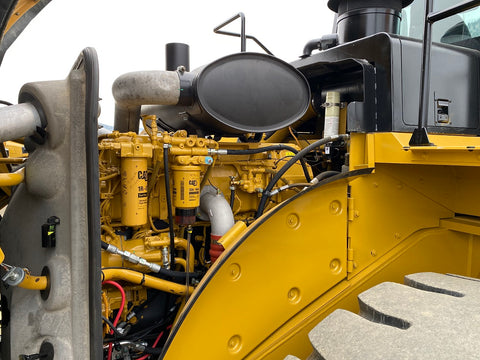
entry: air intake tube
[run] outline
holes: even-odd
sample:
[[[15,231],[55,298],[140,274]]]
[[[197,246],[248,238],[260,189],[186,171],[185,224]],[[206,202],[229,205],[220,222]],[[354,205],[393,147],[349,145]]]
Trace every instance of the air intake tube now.
[[[204,219],[208,218],[211,224],[211,237],[210,256],[212,263],[219,257],[224,250],[223,246],[217,242],[226,232],[232,228],[235,222],[232,210],[229,204],[223,195],[215,188],[211,186],[205,186],[202,190],[200,201],[200,205],[201,213],[199,217]]]
[[[299,71],[289,64],[270,55],[243,52],[221,58],[197,70],[190,72],[180,69],[176,71],[148,71],[129,73],[121,76],[114,82],[112,91],[116,101],[114,129],[121,132],[138,131],[140,115],[156,115],[161,122],[161,126],[170,131],[182,129],[202,135],[237,135],[249,132],[261,133],[274,131],[290,125],[301,118],[310,106],[310,90],[307,80]]]
[[[191,77],[187,73],[183,73],[175,71],[141,71],[127,73],[117,78],[112,87],[112,92],[116,102],[114,120],[114,130],[125,132],[131,131],[138,132],[141,106],[145,104],[166,105],[176,105],[183,102],[190,102],[184,100],[189,94],[181,92],[181,82]]]

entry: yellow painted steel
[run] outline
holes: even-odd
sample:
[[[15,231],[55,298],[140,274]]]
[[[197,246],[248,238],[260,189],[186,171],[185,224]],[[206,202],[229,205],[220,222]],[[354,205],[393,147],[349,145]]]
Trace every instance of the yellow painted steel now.
[[[19,287],[31,290],[43,290],[47,289],[48,283],[48,278],[45,276],[33,276],[27,273],[26,273],[24,278],[22,282],[18,285]]]
[[[130,282],[134,284],[140,284],[144,286],[162,291],[167,292],[178,295],[185,295],[187,290],[186,286],[151,276],[147,275],[143,273],[131,270],[123,269],[102,269],[102,281],[109,280],[122,280]],[[189,287],[187,292],[192,293],[193,291],[193,287]]]
[[[217,261],[199,286],[200,292],[195,292],[186,307],[193,307],[181,316],[174,332],[178,331],[165,359],[182,359],[195,358],[197,354],[207,354],[212,359],[240,359],[245,357],[264,339],[305,306],[314,301],[318,294],[327,290],[346,277],[347,183],[343,181],[309,191],[307,196],[301,196],[285,205],[273,214],[267,213],[244,233],[243,241],[232,245]],[[184,346],[186,342],[195,342],[194,347]],[[194,339],[187,340],[193,334],[197,334]]]
[[[240,235],[247,227],[244,221],[237,221],[231,229],[226,233],[218,240],[218,243],[224,247],[224,249],[228,249],[229,248],[233,245],[235,241]]]
[[[140,226],[146,224],[148,220],[147,213],[148,202],[147,193],[148,183],[147,158],[128,157],[121,160],[121,177],[122,199],[122,213],[121,222],[126,226]]]
[[[227,251],[220,257],[200,284],[179,318],[166,345],[165,359],[195,358],[197,354],[206,354],[213,359],[281,359],[290,353],[304,359],[311,353],[307,333],[322,319],[338,307],[358,312],[357,294],[383,281],[403,282],[404,275],[415,272],[430,271],[480,277],[480,190],[477,182],[480,177],[479,157],[480,138],[432,134],[430,140],[437,146],[427,150],[407,147],[410,134],[373,134],[353,134],[349,149],[351,170],[373,168],[374,172],[366,175],[322,183],[272,210],[247,228],[228,239]]]
[[[3,262],[5,258],[5,256],[3,251],[0,247],[0,264],[3,263]]]
[[[431,165],[466,166],[480,166],[480,138],[475,136],[445,135],[435,135],[429,134],[429,139],[436,146],[409,147],[410,133],[383,133],[365,134],[351,133],[350,157],[350,169],[357,169],[367,167],[373,167],[375,163]]]
[[[0,187],[7,186],[14,186],[18,185],[23,182],[25,175],[25,168],[23,168],[13,173],[1,173],[0,176]]]

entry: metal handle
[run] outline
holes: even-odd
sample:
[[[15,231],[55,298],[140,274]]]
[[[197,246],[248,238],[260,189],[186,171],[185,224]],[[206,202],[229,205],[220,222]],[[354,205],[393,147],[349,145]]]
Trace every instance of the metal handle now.
[[[213,29],[214,33],[219,34],[230,36],[239,37],[241,38],[241,52],[246,52],[246,39],[252,40],[264,50],[268,54],[273,56],[273,54],[256,38],[250,35],[246,35],[245,30],[245,15],[241,12],[234,16],[218,26]],[[232,22],[241,17],[241,30],[240,34],[221,30],[219,30]]]

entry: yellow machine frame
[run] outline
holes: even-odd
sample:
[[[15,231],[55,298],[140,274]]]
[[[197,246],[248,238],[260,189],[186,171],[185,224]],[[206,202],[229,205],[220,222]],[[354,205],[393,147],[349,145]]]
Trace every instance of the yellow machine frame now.
[[[480,139],[473,137],[449,136],[430,136],[435,147],[408,147],[409,134],[391,133],[352,134],[350,146],[350,173],[330,178],[286,201],[263,216],[229,243],[226,251],[196,289],[174,327],[167,346],[166,359],[196,358],[196,354],[206,354],[215,359],[277,359],[291,353],[306,358],[311,350],[307,334],[322,319],[336,308],[358,311],[356,296],[368,288],[385,280],[401,282],[405,274],[422,271],[451,272],[468,276],[480,277],[480,222],[472,216],[480,216],[480,208],[474,199],[479,199],[480,189],[474,184],[480,175]],[[213,324],[205,332],[206,322]]]

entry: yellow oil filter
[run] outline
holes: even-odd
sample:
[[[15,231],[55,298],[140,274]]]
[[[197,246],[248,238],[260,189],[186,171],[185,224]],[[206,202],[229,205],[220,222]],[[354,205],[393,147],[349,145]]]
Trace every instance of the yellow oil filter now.
[[[146,224],[148,219],[147,217],[148,203],[147,193],[148,181],[147,158],[131,157],[121,158],[121,176],[122,210],[121,219],[123,224],[127,226],[140,226]]]
[[[172,166],[173,174],[173,204],[176,208],[187,209],[193,209],[199,206],[200,200],[200,178],[201,166],[194,166],[186,165],[184,166]]]

